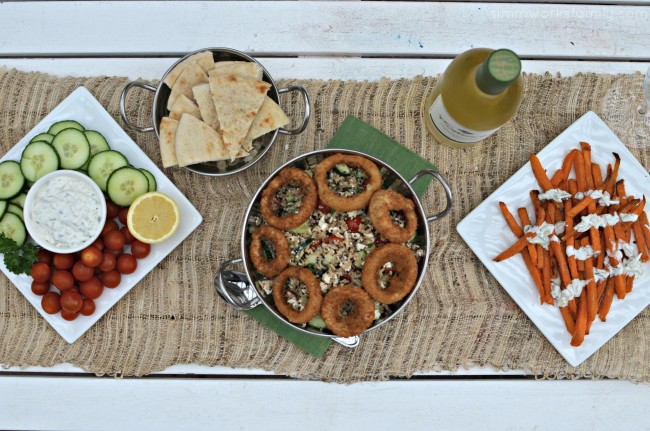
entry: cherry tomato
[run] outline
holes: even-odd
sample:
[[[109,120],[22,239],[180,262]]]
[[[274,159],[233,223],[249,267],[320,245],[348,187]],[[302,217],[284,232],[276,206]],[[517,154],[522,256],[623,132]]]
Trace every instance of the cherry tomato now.
[[[327,205],[319,198],[317,202],[317,209],[322,212],[325,213],[329,213],[331,210],[331,208]]]
[[[75,291],[69,290],[62,293],[61,296],[60,301],[62,309],[72,313],[76,313],[80,310],[82,306],[83,300],[80,294]]]
[[[80,283],[80,291],[83,296],[93,299],[97,299],[103,292],[104,286],[101,280],[97,276],[93,276],[92,278],[87,281]]]
[[[135,239],[136,238],[132,235],[127,226],[123,226],[120,230],[124,235],[126,244],[132,244]]]
[[[49,314],[55,314],[61,310],[60,297],[59,293],[51,292],[47,292],[43,297],[41,301],[41,305],[44,311]]]
[[[43,249],[42,248],[38,250],[37,255],[37,261],[39,262],[43,262],[47,264],[52,264],[53,257],[51,252],[49,250]]]
[[[33,281],[31,285],[31,289],[33,293],[40,296],[44,295],[48,292],[50,287],[50,283],[46,281],[47,282],[41,282]]]
[[[52,283],[55,287],[61,291],[64,291],[70,289],[74,286],[74,278],[71,272],[66,270],[56,270],[53,275],[52,279]]]
[[[106,205],[107,213],[106,218],[109,219],[114,219],[114,218],[118,217],[119,212],[120,208],[118,205],[114,203],[110,200],[106,200]]]
[[[137,268],[137,262],[136,258],[132,255],[127,253],[124,253],[117,258],[117,269],[119,273],[124,274],[130,274],[134,272]]]
[[[113,250],[120,250],[124,247],[125,243],[125,238],[123,233],[119,230],[114,230],[107,233],[103,238],[104,243],[107,248]]]
[[[77,261],[74,265],[72,269],[72,273],[75,279],[81,282],[89,280],[94,274],[94,269],[86,265],[81,261]]]
[[[109,252],[104,252],[103,254],[103,258],[102,262],[98,267],[102,272],[106,272],[114,269],[116,265],[116,261],[117,259],[115,255]]]
[[[325,243],[331,243],[342,242],[343,240],[343,239],[334,235],[330,235],[325,239]]]
[[[68,321],[72,321],[76,319],[79,315],[79,312],[71,312],[64,309],[62,309],[61,312],[61,317],[66,320]]]
[[[124,225],[128,224],[127,223],[127,221],[128,207],[126,207],[119,210],[118,217],[119,221]]]
[[[120,284],[121,280],[121,274],[116,270],[113,270],[102,273],[101,278],[103,285],[109,288],[115,288]]]
[[[100,236],[100,238],[96,239],[91,245],[99,249],[99,250],[103,250],[104,249],[104,245],[103,241]]]
[[[107,233],[112,231],[119,230],[119,227],[116,221],[112,219],[107,219],[103,228],[100,235],[102,238],[106,236]]]
[[[94,268],[100,265],[103,259],[103,254],[101,250],[91,245],[83,250],[82,249],[81,256],[81,261],[87,266]]]
[[[42,262],[37,262],[32,265],[30,270],[30,274],[34,281],[43,283],[48,281],[51,274],[51,270],[50,266],[46,263]]]
[[[347,219],[346,222],[347,225],[349,230],[353,233],[358,233],[359,231],[360,226],[362,222],[362,218],[361,216],[357,216],[351,219]]]
[[[63,270],[67,270],[73,267],[75,259],[73,254],[62,254],[56,253],[53,257],[53,265],[56,269]]]
[[[93,314],[96,308],[95,302],[90,298],[84,298],[83,301],[82,307],[79,313],[85,316],[89,316]]]
[[[151,249],[151,245],[135,239],[131,246],[131,253],[134,257],[138,259],[142,259],[146,257],[150,254]]]

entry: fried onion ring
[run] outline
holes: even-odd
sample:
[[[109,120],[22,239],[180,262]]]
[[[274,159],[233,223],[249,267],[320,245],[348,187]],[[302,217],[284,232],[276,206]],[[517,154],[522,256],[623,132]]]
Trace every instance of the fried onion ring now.
[[[257,228],[252,234],[252,239],[249,250],[249,255],[252,262],[258,272],[265,276],[270,278],[276,276],[286,268],[289,263],[290,257],[290,252],[287,240],[283,232],[278,229],[268,225],[264,225]],[[263,247],[263,240],[267,240],[272,242],[275,250],[275,257],[269,260],[267,257]]]
[[[418,273],[418,267],[416,258],[413,252],[407,247],[403,245],[389,243],[375,249],[367,256],[362,272],[362,285],[372,298],[381,303],[386,304],[392,304],[402,299],[409,294],[415,285]],[[389,261],[392,265],[390,271],[394,273],[390,278],[389,284],[386,288],[382,288],[378,283],[379,273]]]
[[[321,315],[327,327],[336,335],[342,337],[350,337],[361,333],[371,326],[374,319],[375,311],[375,307],[374,302],[367,292],[358,286],[350,285],[340,285],[330,289],[324,298],[321,310]]]
[[[270,181],[262,193],[261,201],[260,202],[262,215],[269,225],[282,230],[288,230],[296,227],[307,221],[316,207],[318,196],[316,185],[311,177],[304,170],[289,167],[282,170]],[[276,196],[281,187],[292,183],[297,183],[303,196],[299,212],[280,216],[274,211]]]
[[[380,189],[382,180],[379,170],[375,164],[369,159],[360,156],[338,153],[324,159],[316,166],[314,177],[318,186],[318,194],[321,200],[328,206],[338,211],[347,212],[363,209],[367,206],[371,197],[376,190]],[[328,184],[328,172],[338,164],[342,164],[363,170],[368,175],[368,180],[365,186],[365,190],[358,194],[347,197],[342,196],[333,191]]]
[[[322,293],[319,282],[310,270],[300,267],[291,266],[282,272],[274,279],[273,286],[273,297],[276,308],[292,323],[303,324],[307,323],[320,311],[322,302]],[[301,311],[294,309],[287,301],[285,294],[285,284],[292,278],[299,280],[307,287],[308,293],[308,302]]]
[[[395,191],[391,190],[378,190],[373,195],[369,203],[368,214],[374,228],[382,235],[391,242],[396,243],[403,243],[409,240],[417,230],[418,222],[414,202]],[[392,221],[390,211],[401,211],[404,215],[406,222],[404,227],[400,227]]]

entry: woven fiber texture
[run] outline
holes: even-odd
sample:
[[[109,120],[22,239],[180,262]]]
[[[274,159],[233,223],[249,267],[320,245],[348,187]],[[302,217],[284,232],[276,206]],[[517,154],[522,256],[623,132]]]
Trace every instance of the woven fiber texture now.
[[[542,378],[608,377],[650,382],[650,310],[645,311],[577,369],[567,364],[476,258],[456,232],[455,225],[527,161],[530,152],[536,152],[587,111],[593,110],[610,126],[646,169],[650,166],[650,117],[635,112],[642,98],[642,75],[583,75],[560,77],[549,75],[524,75],[525,98],[516,118],[479,146],[461,151],[436,144],[421,123],[421,106],[436,81],[431,77],[373,82],[294,80],[279,80],[279,87],[296,84],[306,87],[312,100],[312,119],[307,129],[297,137],[281,136],[263,160],[243,173],[223,178],[202,177],[177,167],[164,171],[205,218],[202,225],[74,344],[68,345],[42,318],[5,276],[0,277],[0,363],[9,366],[73,364],[100,375],[140,376],[180,363],[260,368],[295,377],[347,383],[366,380],[380,380],[430,370],[451,370],[474,365],[530,370]],[[360,118],[438,166],[452,187],[456,203],[450,215],[431,225],[432,251],[423,285],[405,311],[383,327],[364,336],[356,350],[333,344],[319,361],[216,297],[211,285],[213,277],[222,261],[239,256],[241,222],[247,205],[261,183],[280,163],[308,151],[325,147],[348,114]],[[118,98],[128,79],[116,77],[58,77],[0,69],[0,144],[2,155],[74,89],[84,85],[119,123]],[[134,89],[127,101],[127,113],[133,124],[150,124],[153,93]],[[161,163],[155,134],[129,134],[159,167]],[[440,191],[433,186],[422,199],[428,214],[439,211],[444,203]],[[283,100],[287,113],[297,123],[304,109],[298,96],[286,95]]]

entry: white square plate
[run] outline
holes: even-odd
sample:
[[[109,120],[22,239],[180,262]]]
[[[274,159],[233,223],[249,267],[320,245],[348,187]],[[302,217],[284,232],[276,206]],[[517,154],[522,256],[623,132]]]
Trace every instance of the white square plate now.
[[[618,300],[615,296],[606,322],[601,322],[597,316],[581,346],[575,347],[570,346],[571,336],[567,330],[558,308],[548,305],[540,305],[538,292],[520,255],[499,263],[493,262],[493,258],[514,243],[516,239],[505,222],[498,205],[498,201],[504,201],[516,218],[516,208],[527,207],[529,214],[534,214],[529,195],[530,190],[539,189],[528,162],[491,195],[460,222],[457,227],[458,232],[481,261],[513,299],[564,358],[575,367],[584,361],[616,334],[650,303],[650,282],[648,263],[643,265],[645,276],[635,280],[633,291],[622,300]],[[612,152],[619,153],[621,160],[619,178],[625,179],[626,193],[640,198],[643,194],[650,198],[650,175],[602,120],[594,112],[588,112],[558,136],[537,155],[550,177],[561,166],[565,155],[584,141],[591,145],[593,162],[599,163],[604,171],[608,163],[614,163]]]
[[[127,293],[148,273],[201,224],[202,216],[188,200],[126,133],[87,89],[80,87],[73,92],[53,110],[9,151],[1,160],[19,160],[23,150],[33,136],[47,131],[50,125],[58,121],[71,119],[79,122],[87,129],[99,131],[107,140],[111,148],[120,152],[136,167],[149,170],[155,177],[159,191],[168,195],[176,201],[180,209],[181,223],[176,233],[168,240],[160,244],[152,244],[150,255],[138,261],[138,268],[133,274],[123,275],[120,285],[113,289],[105,288],[102,295],[96,301],[96,312],[90,316],[80,316],[73,321],[65,321],[59,313],[51,315],[44,312],[40,303],[42,297],[32,293],[31,288],[32,278],[27,275],[18,275],[11,273],[0,258],[0,268],[26,298],[55,330],[69,343],[73,343],[104,315],[115,303]]]

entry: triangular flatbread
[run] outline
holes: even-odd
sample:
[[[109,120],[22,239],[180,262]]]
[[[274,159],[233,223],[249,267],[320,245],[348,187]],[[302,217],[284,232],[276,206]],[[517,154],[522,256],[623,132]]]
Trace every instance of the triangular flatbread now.
[[[214,59],[211,51],[203,51],[202,52],[196,53],[188,57],[184,60],[176,65],[165,77],[163,81],[169,88],[172,88],[174,84],[185,68],[192,62],[196,62],[206,73],[210,70],[214,68]]]
[[[160,124],[160,150],[163,166],[164,168],[175,166],[178,164],[176,156],[175,141],[175,137],[178,127],[179,121],[167,117],[163,117]]]
[[[266,96],[244,140],[243,147],[249,151],[250,149],[247,143],[271,131],[279,128],[288,124],[289,120],[282,108],[274,101],[270,97]]]
[[[208,83],[208,76],[196,62],[191,62],[183,71],[174,84],[168,100],[167,107],[170,111],[180,94],[184,94],[188,98],[193,98],[192,87],[204,83]]]
[[[202,118],[204,122],[217,131],[219,130],[219,123],[217,114],[211,94],[209,84],[201,84],[192,88],[193,93],[199,109]]]
[[[221,62],[216,62],[213,69],[208,72],[209,75],[218,74],[231,74],[245,76],[256,79],[261,80],[263,75],[263,69],[257,64],[252,62],[242,61],[223,61]]]
[[[258,112],[271,85],[263,81],[235,75],[223,75],[217,74],[209,77],[210,89],[219,120],[219,126],[222,138],[232,160],[237,156],[250,127]]]
[[[180,120],[176,134],[175,141],[176,154],[178,166],[182,166],[211,161],[226,160],[230,157],[224,146],[220,134],[203,122],[188,114],[183,114]]]
[[[191,115],[201,120],[202,118],[201,113],[198,107],[194,104],[195,103],[183,94],[181,94],[177,99],[171,109],[169,117],[176,120],[180,120],[182,114],[186,113]]]

